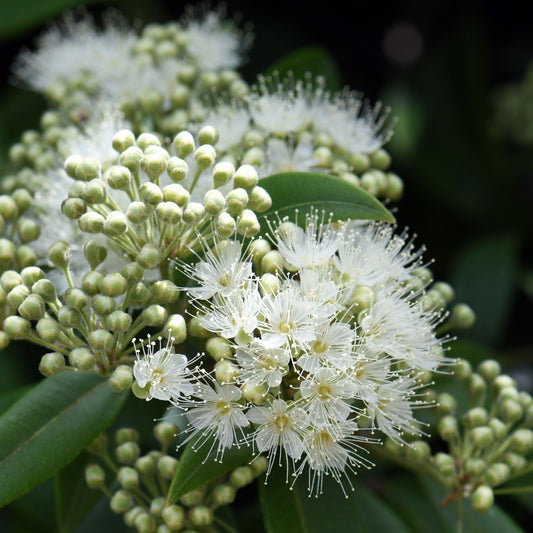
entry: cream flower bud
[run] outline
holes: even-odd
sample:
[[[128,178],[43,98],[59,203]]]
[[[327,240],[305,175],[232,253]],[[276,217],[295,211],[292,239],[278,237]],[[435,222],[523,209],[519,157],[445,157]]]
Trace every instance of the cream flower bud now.
[[[262,296],[269,295],[273,295],[278,293],[281,287],[281,282],[278,276],[267,272],[261,276],[259,285],[260,291]]]
[[[235,231],[236,227],[236,222],[230,214],[226,212],[221,212],[217,217],[215,221],[215,228],[218,236],[222,238],[228,238],[232,236]]]
[[[65,305],[60,308],[57,314],[57,318],[59,323],[63,326],[69,328],[74,328],[78,327],[81,323],[81,316],[79,311],[70,307]]]
[[[313,152],[313,159],[317,162],[317,166],[324,168],[329,168],[332,164],[332,152],[330,148],[325,146],[321,146],[316,148]],[[335,169],[338,174],[340,169]],[[347,167],[345,170],[348,171]]]
[[[231,357],[233,352],[232,351],[230,342],[226,339],[217,336],[211,338],[207,340],[206,345],[206,349],[210,356],[217,361],[227,358]]]
[[[126,189],[130,185],[132,178],[131,172],[126,166],[114,165],[109,168],[104,174],[104,178],[107,184],[112,188],[118,190],[122,189]]]
[[[234,178],[234,187],[248,189],[253,187],[257,185],[259,179],[258,174],[255,168],[248,164],[241,165],[236,171]]]
[[[173,531],[178,531],[182,529],[184,525],[185,521],[185,512],[183,508],[177,505],[167,506],[162,512],[161,515],[166,525]]]
[[[465,304],[458,304],[453,307],[449,321],[452,326],[456,328],[471,328],[475,321],[475,314],[469,306]]]
[[[102,489],[105,485],[105,473],[103,469],[97,464],[88,464],[85,469],[85,480],[88,487],[92,489]]]
[[[168,422],[160,422],[153,427],[153,433],[156,438],[162,447],[166,448],[177,438],[179,429],[176,425]]]
[[[268,192],[263,188],[259,186],[254,186],[248,193],[249,199],[248,203],[248,207],[259,213],[262,213],[268,210],[272,205],[272,200]]]
[[[206,125],[201,128],[198,134],[198,140],[201,145],[205,145],[206,144],[210,145],[214,145],[218,142],[219,138],[219,134],[216,128],[210,125]]]
[[[151,292],[145,284],[139,281],[134,287],[130,294],[130,301],[131,305],[135,305],[141,307],[148,304],[151,300],[152,296]]]
[[[369,309],[374,303],[376,299],[375,293],[370,287],[364,286],[358,286],[353,293],[351,298],[351,302],[352,308],[355,315],[361,312]]]
[[[144,322],[149,326],[162,326],[166,321],[168,317],[168,313],[166,309],[161,306],[156,304],[152,304],[143,310],[141,315]]]
[[[222,384],[231,383],[235,382],[239,372],[239,367],[231,362],[225,359],[220,359],[215,365],[215,376],[218,382]]]
[[[362,189],[363,189],[370,194],[376,196],[379,190],[379,181],[374,171],[370,171],[364,173],[361,177],[360,185]]]
[[[227,208],[230,215],[235,216],[240,214],[246,207],[248,203],[248,195],[245,189],[241,188],[237,188],[232,190],[227,194],[226,198]]]
[[[140,162],[144,154],[142,150],[137,146],[131,146],[124,151],[120,156],[119,161],[121,165],[129,169],[133,173],[138,172],[140,166]]]
[[[94,212],[87,212],[78,219],[78,223],[81,230],[88,233],[98,233],[102,232],[104,226],[105,220],[103,216],[98,213]]]
[[[178,460],[171,456],[167,455],[163,455],[158,461],[157,466],[159,472],[164,478],[168,479],[172,479],[174,475],[178,465]]]
[[[233,164],[229,162],[219,162],[214,166],[213,173],[213,179],[215,188],[221,187],[227,183],[232,180],[235,174],[235,168]]]
[[[190,202],[184,211],[183,216],[184,221],[189,224],[193,224],[200,220],[204,215],[205,210],[203,204],[196,202]]]
[[[192,134],[187,131],[183,131],[178,133],[174,139],[173,144],[180,158],[185,158],[195,150],[195,143]]]
[[[189,513],[189,517],[193,525],[200,527],[203,527],[211,525],[214,517],[213,512],[209,507],[205,506],[196,506],[191,509]]]
[[[58,241],[53,244],[49,250],[48,255],[51,262],[57,267],[61,268],[65,268],[68,266],[70,254],[70,249],[67,243],[63,241]]]
[[[238,219],[237,226],[237,233],[246,237],[251,237],[259,233],[260,229],[260,225],[256,215],[252,210],[248,209],[244,209],[241,213]]]
[[[16,271],[12,270],[4,271],[0,277],[0,284],[2,288],[6,293],[10,291],[17,286],[22,284],[23,282],[22,276]]]
[[[114,493],[110,500],[110,507],[114,513],[118,514],[122,514],[131,509],[134,505],[134,500],[132,496],[128,491],[121,489]]]
[[[88,303],[88,298],[86,294],[82,290],[75,288],[71,288],[66,291],[64,298],[66,304],[70,307],[78,310],[82,310]]]
[[[258,385],[251,383],[244,383],[241,388],[241,391],[244,399],[251,402],[255,405],[260,405],[265,401],[267,390],[264,384]]]
[[[126,216],[129,221],[136,224],[140,224],[146,221],[150,215],[150,207],[143,202],[135,201],[130,203],[127,209]]]
[[[78,181],[74,181],[69,189],[68,193],[68,197],[71,198],[82,198],[86,188],[86,183]]]
[[[179,314],[173,314],[169,316],[162,333],[165,337],[170,338],[170,337],[174,338],[174,342],[178,344],[182,342],[186,339],[187,335],[187,327],[186,322],[183,316]]]
[[[207,191],[204,197],[204,202],[205,210],[209,215],[214,216],[218,215],[225,207],[226,203],[224,196],[219,190],[211,190]]]
[[[183,208],[186,207],[189,202],[190,198],[190,194],[182,185],[175,183],[166,186],[162,189],[164,201],[172,202]]]
[[[493,505],[494,501],[494,494],[492,490],[488,485],[482,485],[477,487],[473,493],[471,498],[472,506],[477,512],[486,512]]]
[[[385,174],[386,178],[386,185],[384,193],[386,197],[390,198],[393,201],[397,201],[403,196],[404,186],[403,180],[395,173],[389,172]]]
[[[96,295],[98,292],[98,285],[99,281],[104,275],[100,272],[94,271],[90,271],[85,274],[82,281],[82,289],[87,295],[92,296]]]
[[[232,486],[227,484],[223,484],[215,487],[212,493],[213,501],[218,505],[227,505],[232,503],[235,499],[236,493],[236,489]]]
[[[250,466],[242,466],[237,468],[230,474],[229,481],[233,487],[237,489],[241,488],[251,483],[254,479],[254,472]]]
[[[81,181],[85,181],[86,182],[100,177],[101,170],[101,166],[100,161],[94,158],[82,158],[76,166],[76,174],[75,178]]]
[[[90,265],[91,269],[95,269],[99,265],[106,259],[107,255],[107,248],[95,241],[89,240],[84,243],[83,248],[84,255]],[[105,229],[105,223],[104,226]]]
[[[138,253],[135,259],[142,267],[146,269],[150,269],[155,268],[159,264],[160,260],[160,256],[159,249],[155,245],[151,244],[145,244],[142,248]]]
[[[370,160],[368,156],[364,154],[359,153],[357,154],[350,154],[349,159],[348,157],[348,162],[352,168],[353,172],[360,175],[367,171],[370,167]]]
[[[109,315],[115,308],[115,303],[113,299],[109,296],[98,294],[92,298],[91,305],[95,313],[101,316]]]
[[[167,166],[167,162],[168,156],[166,159],[163,154],[149,153],[145,153],[141,160],[141,167],[144,172],[153,180],[158,179],[161,174],[166,171]]]
[[[263,150],[256,145],[245,152],[244,157],[243,155],[242,163],[246,165],[251,165],[254,167],[260,167],[264,162],[265,158],[265,154]]]
[[[154,183],[150,182],[145,182],[140,186],[139,192],[141,199],[148,204],[153,205],[157,204],[163,200],[163,195],[162,191],[159,186]]]
[[[104,181],[98,178],[95,178],[88,182],[82,197],[83,200],[89,204],[97,204],[104,203],[106,198],[106,189]]]
[[[109,314],[105,317],[105,322],[106,328],[113,332],[122,332],[126,331],[131,327],[132,319],[131,315],[123,311],[119,310],[115,310]]]
[[[497,394],[503,389],[507,387],[515,387],[516,385],[515,381],[508,375],[503,374],[498,376],[494,379],[492,384]]]
[[[112,141],[112,145],[115,150],[120,153],[124,152],[127,149],[135,144],[135,137],[132,131],[126,129],[122,129],[116,133],[113,137]]]
[[[155,210],[156,215],[159,220],[165,223],[170,224],[176,224],[182,220],[183,210],[177,205],[173,202],[165,202],[163,201],[158,204]]]
[[[19,218],[16,224],[16,229],[21,241],[25,243],[30,242],[35,240],[39,237],[40,233],[40,227],[38,223],[32,220],[25,218]]]
[[[157,146],[161,146],[161,142],[157,136],[151,133],[146,132],[139,135],[137,139],[137,144],[144,152],[149,146],[153,145]]]
[[[88,334],[87,336],[89,345],[95,349],[99,350],[110,351],[114,348],[115,344],[115,339],[113,335],[107,330],[99,329]]]
[[[371,166],[376,169],[383,170],[387,170],[391,163],[391,158],[387,151],[381,148],[369,155],[369,157]]]
[[[65,360],[64,356],[60,353],[56,352],[52,352],[44,355],[41,359],[39,366],[39,371],[44,375],[48,377],[54,375],[65,367]]]
[[[119,273],[111,273],[104,276],[99,282],[99,289],[102,294],[107,296],[114,297],[118,296],[122,294],[126,291],[128,284],[127,280]]]
[[[69,360],[71,365],[82,370],[90,371],[94,368],[96,361],[94,354],[88,349],[83,347],[81,348],[77,348],[71,351],[69,355]]]
[[[77,155],[70,155],[64,162],[63,167],[69,177],[77,179],[76,173],[78,166],[82,160],[82,157]]]
[[[208,144],[205,144],[200,146],[195,150],[194,154],[194,158],[197,164],[200,169],[205,169],[210,167],[214,164],[216,157],[216,152],[213,146]]]
[[[87,206],[84,200],[80,198],[68,198],[63,201],[61,205],[61,209],[62,213],[70,219],[74,220],[85,214],[87,210]]]
[[[29,334],[31,330],[31,325],[30,321],[18,316],[9,316],[5,318],[3,326],[4,330],[11,339],[22,339],[26,338]]]
[[[261,268],[262,272],[267,273],[278,274],[283,272],[284,262],[283,257],[280,252],[276,250],[272,250],[272,251],[265,254],[261,261]]]
[[[168,280],[161,280],[154,283],[152,287],[152,291],[155,302],[162,304],[170,304],[176,301],[179,296],[179,289],[172,281]]]
[[[28,190],[21,188],[14,190],[11,196],[17,207],[20,214],[24,213],[31,207],[32,203],[32,197]]]
[[[39,336],[43,340],[48,343],[54,343],[58,339],[61,329],[59,324],[53,319],[46,317],[39,320],[36,325],[36,330]]]
[[[175,182],[179,182],[184,180],[187,176],[189,169],[188,164],[183,159],[176,157],[171,157],[167,162],[167,172],[171,179]]]
[[[24,285],[18,285],[12,289],[6,296],[6,300],[12,309],[17,309],[31,293],[30,289]]]

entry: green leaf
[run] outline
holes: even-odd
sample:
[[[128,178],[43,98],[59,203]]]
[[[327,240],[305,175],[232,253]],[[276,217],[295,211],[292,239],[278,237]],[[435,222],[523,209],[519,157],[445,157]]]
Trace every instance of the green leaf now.
[[[52,476],[69,463],[101,432],[108,426],[118,412],[127,396],[127,392],[115,393],[109,386],[106,379],[94,374],[69,372],[65,371],[44,380],[27,394],[0,417],[0,503],[0,507],[24,494],[43,481]]]
[[[460,337],[471,339],[492,346],[496,345],[502,338],[510,316],[513,294],[517,284],[518,246],[516,239],[509,237],[490,236],[470,243],[460,254],[452,271],[451,283],[455,290],[457,301],[463,301],[470,305],[476,314],[476,322],[472,328],[462,333]]]
[[[291,490],[287,484],[283,468],[273,468],[267,483],[260,486],[260,498],[265,525],[268,533],[334,533],[368,533],[376,531],[403,533],[409,533],[409,531],[397,515],[364,486],[355,484],[355,492],[349,494],[348,498],[344,497],[338,484],[330,477],[324,477],[323,493],[317,498],[310,498],[307,489],[300,479]]]
[[[201,447],[195,447],[195,439],[189,441],[180,457],[176,472],[170,486],[167,498],[167,504],[174,504],[180,497],[189,492],[214,480],[225,473],[249,462],[253,457],[252,448],[244,445],[238,448],[233,447],[225,451],[222,462],[217,462],[212,454],[206,459],[208,452],[212,446],[217,446],[213,438],[209,438]]]
[[[293,215],[295,209],[306,212],[312,207],[332,214],[336,220],[357,219],[366,219],[395,222],[393,215],[373,196],[362,189],[354,186],[336,177],[318,173],[292,172],[273,175],[261,180],[259,185],[267,190],[272,199],[272,208],[262,215],[269,216],[278,214],[280,218],[286,215]],[[263,232],[267,230],[267,225],[263,221]]]
[[[295,79],[304,79],[307,72],[314,76],[324,76],[326,87],[331,90],[337,90],[343,88],[342,75],[335,58],[324,48],[320,46],[305,46],[282,58],[268,68],[265,74],[271,75],[277,72],[281,78],[286,77],[289,72],[293,73]]]
[[[10,407],[32,388],[31,384],[26,386],[22,386],[4,393],[0,394],[0,414],[4,413]]]

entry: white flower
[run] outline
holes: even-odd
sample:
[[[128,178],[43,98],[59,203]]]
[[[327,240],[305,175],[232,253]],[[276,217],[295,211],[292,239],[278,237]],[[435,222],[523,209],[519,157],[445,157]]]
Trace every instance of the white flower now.
[[[218,444],[217,451],[217,459],[221,459],[225,450],[239,443],[238,430],[244,438],[242,427],[248,426],[249,422],[244,413],[244,408],[240,401],[242,394],[238,387],[227,384],[221,385],[215,382],[214,387],[201,383],[196,386],[194,394],[201,401],[188,403],[189,407],[186,413],[187,418],[193,427],[192,433],[188,440],[200,434],[196,442],[200,447],[209,437],[214,436]]]
[[[169,339],[165,347],[159,338],[159,349],[156,350],[156,343],[148,338],[147,345],[142,344],[142,358],[140,349],[135,349],[137,359],[134,364],[133,371],[134,376],[141,388],[149,387],[148,401],[154,398],[174,403],[186,396],[190,396],[195,389],[192,382],[193,374],[188,368],[189,361],[185,355],[173,353],[173,339]]]
[[[236,359],[241,368],[240,376],[240,380],[243,384],[258,385],[265,384],[269,387],[276,387],[280,385],[284,374],[288,373],[288,368],[290,356],[286,349],[280,348],[275,348],[267,346],[259,339],[253,339],[249,346],[238,346],[236,349]]]
[[[291,140],[285,140],[272,138],[267,141],[265,152],[265,157],[262,165],[257,169],[260,178],[266,177],[274,174],[286,172],[309,172],[315,170],[317,162],[313,157],[314,149],[311,140],[303,140],[297,143]]]

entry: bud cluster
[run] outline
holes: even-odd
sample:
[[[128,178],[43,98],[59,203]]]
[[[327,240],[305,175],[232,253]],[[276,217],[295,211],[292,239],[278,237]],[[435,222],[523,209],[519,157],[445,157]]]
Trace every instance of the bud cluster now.
[[[173,531],[210,531],[213,523],[215,510],[221,506],[230,504],[234,501],[237,491],[252,482],[266,470],[266,460],[259,458],[250,465],[241,466],[231,470],[218,479],[184,495],[173,505],[167,503],[168,490],[180,460],[167,453],[169,447],[178,436],[178,429],[173,423],[161,422],[154,426],[153,433],[160,445],[160,449],[153,449],[142,455],[137,431],[132,428],[121,428],[115,432],[113,457],[109,457],[107,438],[105,434],[100,435],[87,450],[101,457],[105,465],[112,465],[119,486],[99,463],[88,464],[85,471],[85,479],[89,488],[102,491],[109,499],[111,509],[114,513],[122,515],[126,525],[141,533],[165,533]]]

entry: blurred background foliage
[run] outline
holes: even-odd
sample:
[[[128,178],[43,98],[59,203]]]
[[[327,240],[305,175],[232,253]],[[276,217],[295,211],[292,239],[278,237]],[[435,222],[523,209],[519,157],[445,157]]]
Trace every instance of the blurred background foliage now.
[[[256,39],[242,73],[252,83],[257,73],[292,68],[298,73],[310,68],[328,76],[330,89],[347,85],[364,93],[372,103],[381,99],[398,119],[394,135],[387,147],[393,158],[393,168],[405,181],[405,197],[393,206],[400,227],[408,226],[427,247],[426,259],[435,258],[432,268],[437,279],[449,281],[456,290],[456,300],[466,302],[476,311],[477,323],[468,333],[460,332],[452,353],[476,361],[494,354],[524,390],[533,391],[533,340],[530,332],[533,316],[533,69],[533,45],[530,8],[526,3],[508,2],[411,1],[391,3],[329,1],[313,8],[310,3],[232,1],[226,1],[229,15],[240,13],[243,21],[252,22]],[[8,170],[7,151],[25,129],[38,127],[38,118],[47,105],[40,96],[10,84],[10,65],[21,47],[29,47],[42,29],[68,9],[83,5],[97,16],[111,6],[124,13],[133,24],[178,19],[187,3],[180,0],[131,0],[125,1],[79,0],[1,0],[0,37],[2,45],[0,104],[0,170]],[[30,345],[14,352],[12,347],[0,354],[0,409],[12,403],[14,389],[37,379],[38,356]],[[13,505],[12,531],[53,531],[51,480]],[[533,509],[533,498],[500,498],[499,503],[525,526]],[[106,512],[106,527],[113,532],[112,514],[99,506],[92,513]],[[246,523],[246,513],[253,517],[256,510],[244,506],[237,520]],[[394,494],[402,484],[401,476],[384,493]],[[379,484],[379,475],[370,481]]]

